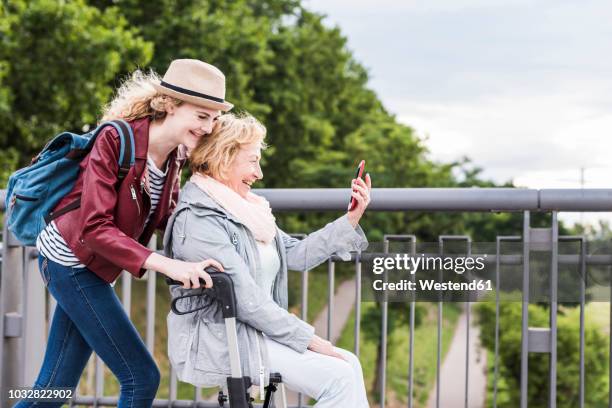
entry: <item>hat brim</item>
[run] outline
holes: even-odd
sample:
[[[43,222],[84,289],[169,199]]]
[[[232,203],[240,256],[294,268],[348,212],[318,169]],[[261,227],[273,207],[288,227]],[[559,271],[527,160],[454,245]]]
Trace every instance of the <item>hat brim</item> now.
[[[159,93],[167,95],[175,98],[195,105],[217,110],[224,111],[228,111],[232,109],[234,105],[226,101],[223,103],[200,97],[190,95],[176,91],[172,89],[167,88],[157,83],[154,83],[153,86]]]

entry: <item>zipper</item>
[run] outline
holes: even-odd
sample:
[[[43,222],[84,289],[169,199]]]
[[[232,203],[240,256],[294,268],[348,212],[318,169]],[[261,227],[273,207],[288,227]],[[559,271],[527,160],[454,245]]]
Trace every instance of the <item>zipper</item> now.
[[[140,206],[137,198],[135,189],[133,184],[130,184],[130,189],[132,198],[136,204],[136,205],[138,209],[138,214],[140,217],[141,213]]]
[[[21,200],[26,201],[36,201],[39,199],[35,197],[26,196],[18,194],[14,194],[14,197]]]
[[[149,198],[149,203],[151,203],[151,195],[148,184],[147,176],[146,172],[143,177],[140,180],[141,195],[143,196],[143,200],[145,195]]]

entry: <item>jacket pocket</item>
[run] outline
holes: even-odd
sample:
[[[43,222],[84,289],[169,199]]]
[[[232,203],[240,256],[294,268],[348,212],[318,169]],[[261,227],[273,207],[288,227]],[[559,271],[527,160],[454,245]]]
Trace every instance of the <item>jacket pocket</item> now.
[[[7,221],[8,227],[17,237],[21,241],[29,245],[34,245],[39,234],[45,226],[44,217],[48,210],[45,200],[48,191],[48,185],[43,185],[27,186],[22,183],[16,185],[11,195],[8,205],[8,214]]]
[[[198,370],[226,375],[230,374],[230,368],[227,339],[226,331],[224,323],[213,323],[201,322],[199,327],[198,348],[196,357],[195,366]]]
[[[168,352],[170,361],[174,366],[185,362],[188,357],[188,343],[189,337],[188,328],[184,325],[187,324],[187,319],[183,316],[177,316],[173,314],[170,314],[167,319],[168,333]]]
[[[20,202],[35,202],[44,197],[48,189],[48,185],[44,185],[24,186],[23,184],[16,186],[13,192],[13,196],[11,201],[11,205],[14,205]]]

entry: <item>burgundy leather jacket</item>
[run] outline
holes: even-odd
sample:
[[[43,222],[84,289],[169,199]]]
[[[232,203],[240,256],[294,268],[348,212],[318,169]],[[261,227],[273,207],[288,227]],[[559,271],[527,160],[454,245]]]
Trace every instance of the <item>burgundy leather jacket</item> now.
[[[145,222],[151,207],[150,192],[147,167],[147,158],[150,118],[142,118],[129,123],[133,130],[135,146],[135,163],[123,180],[118,179],[120,142],[118,132],[112,127],[105,128],[99,135],[92,150],[80,163],[80,173],[72,191],[60,201],[54,210],[58,210],[81,196],[81,206],[55,219],[59,231],[80,262],[107,282],[113,282],[124,269],[139,278],[144,274],[143,263],[153,251],[146,247],[155,229],[163,230],[169,216],[175,208],[178,197],[180,182],[180,173],[186,159],[185,147],[180,146],[169,154],[168,170],[164,187],[155,212],[145,227]]]

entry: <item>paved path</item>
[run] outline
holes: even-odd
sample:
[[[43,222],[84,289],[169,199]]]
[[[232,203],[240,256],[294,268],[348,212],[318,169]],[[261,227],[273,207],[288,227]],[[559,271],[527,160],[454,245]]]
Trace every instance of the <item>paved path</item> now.
[[[338,340],[350,315],[353,310],[355,303],[355,296],[356,284],[355,280],[348,280],[341,283],[338,287],[334,296],[331,333],[329,337],[330,341],[334,343]],[[315,333],[324,338],[327,338],[327,321],[328,307],[327,304],[314,321]]]
[[[466,355],[467,314],[463,312],[459,318],[456,330],[449,349],[441,367],[440,408],[465,408],[465,377]],[[471,312],[469,361],[468,408],[483,408],[485,404],[486,376],[486,351],[479,347],[479,328],[473,325],[474,311]],[[430,393],[427,408],[436,408],[436,388],[435,383]]]

